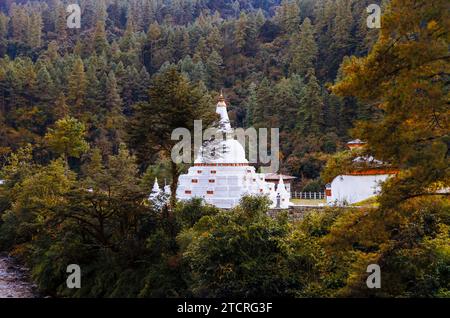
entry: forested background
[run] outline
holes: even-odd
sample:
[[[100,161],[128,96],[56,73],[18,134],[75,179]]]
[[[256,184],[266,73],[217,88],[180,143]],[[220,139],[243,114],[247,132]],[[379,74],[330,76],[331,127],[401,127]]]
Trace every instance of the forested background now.
[[[68,29],[66,23],[68,1],[50,1],[2,1],[0,17],[0,123],[0,155],[30,143],[37,145],[35,156],[44,162],[52,157],[43,149],[38,149],[48,128],[65,115],[74,116],[87,126],[89,143],[101,150],[103,157],[113,153],[124,139],[124,119],[130,116],[134,104],[147,99],[151,76],[173,64],[193,82],[199,82],[214,96],[223,88],[228,101],[231,120],[234,127],[279,127],[281,132],[282,171],[300,178],[299,190],[320,191],[324,184],[318,177],[329,155],[342,148],[355,119],[366,119],[373,116],[373,110],[351,98],[339,98],[329,92],[325,85],[336,80],[341,62],[346,56],[366,54],[379,32],[366,27],[366,7],[375,1],[271,1],[146,1],[79,1],[82,9],[81,29]],[[153,158],[142,165],[159,163]]]
[[[383,4],[382,29],[368,30],[366,7],[374,0],[249,0],[231,1],[199,0],[79,0],[82,10],[81,29],[66,29],[66,6],[70,1],[22,1],[4,0],[0,2],[0,222],[0,250],[14,255],[30,268],[31,277],[44,296],[71,297],[450,297],[450,285],[449,122],[449,73],[450,6],[448,0],[390,0]],[[268,217],[269,203],[265,197],[244,197],[238,207],[224,211],[197,201],[177,202],[175,197],[149,202],[148,197],[155,176],[170,183],[173,191],[178,177],[187,167],[170,161],[171,131],[179,126],[192,130],[193,120],[214,121],[215,102],[222,87],[227,98],[233,127],[280,127],[281,171],[298,177],[298,189],[317,192],[336,175],[352,169],[354,156],[373,156],[400,171],[383,185],[381,194],[366,206],[318,209],[293,222],[283,211],[276,217]],[[82,271],[82,289],[67,289],[67,265],[79,264]],[[381,265],[382,289],[368,289],[366,284],[368,264]],[[343,150],[349,138],[360,138],[367,142],[361,153]]]

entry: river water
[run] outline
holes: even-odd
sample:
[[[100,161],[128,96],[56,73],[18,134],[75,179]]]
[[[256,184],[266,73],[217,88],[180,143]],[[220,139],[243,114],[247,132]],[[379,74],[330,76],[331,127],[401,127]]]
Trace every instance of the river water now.
[[[28,281],[26,275],[26,271],[11,258],[5,255],[0,255],[0,298],[33,298],[37,297],[37,293],[35,291],[35,286]]]

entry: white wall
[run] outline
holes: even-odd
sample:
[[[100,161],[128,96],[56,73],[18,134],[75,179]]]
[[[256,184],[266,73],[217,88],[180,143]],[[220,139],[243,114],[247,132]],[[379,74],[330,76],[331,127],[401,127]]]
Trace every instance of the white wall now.
[[[341,175],[336,177],[331,184],[331,196],[327,196],[327,203],[333,205],[351,204],[362,201],[378,194],[381,189],[380,183],[386,180],[390,175],[384,174],[386,175]]]
[[[208,203],[213,204],[220,208],[232,208],[236,206],[243,195],[247,194],[262,195],[274,193],[272,184],[264,181],[266,175],[256,173],[254,167],[250,166],[195,166],[189,168],[188,173],[180,176],[176,195],[179,200],[188,200],[194,197],[202,198]],[[213,191],[213,194],[208,194],[207,191]],[[191,183],[194,178],[198,182]],[[210,173],[213,170],[217,172],[214,174]],[[213,184],[209,180],[216,180]],[[192,193],[185,193],[186,190]],[[286,199],[289,201],[289,194]]]

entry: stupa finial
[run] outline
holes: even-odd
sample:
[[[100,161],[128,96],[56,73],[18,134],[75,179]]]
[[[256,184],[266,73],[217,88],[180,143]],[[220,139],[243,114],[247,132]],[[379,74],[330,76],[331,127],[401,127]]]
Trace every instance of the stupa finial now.
[[[221,102],[225,102],[225,99],[223,93],[223,89],[221,89],[220,96],[219,95],[219,100],[217,101]]]
[[[160,190],[158,182],[156,177],[154,183],[152,190],[153,193],[158,193]]]

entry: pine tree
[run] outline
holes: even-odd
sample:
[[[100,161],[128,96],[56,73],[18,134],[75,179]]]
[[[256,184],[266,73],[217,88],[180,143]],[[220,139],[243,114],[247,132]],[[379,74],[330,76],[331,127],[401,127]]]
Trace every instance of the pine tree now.
[[[359,18],[355,18],[356,29],[354,43],[355,41],[355,55],[360,56],[367,55],[369,51],[375,43],[378,37],[379,33],[379,29],[371,29],[367,27],[367,16],[362,14]],[[365,11],[368,6],[373,3],[371,0],[367,0],[363,1],[359,1],[355,2],[353,7],[352,12],[360,12]],[[382,13],[385,8],[382,7]]]
[[[100,87],[100,83],[97,77],[95,63],[89,63],[87,69],[85,77],[86,77],[86,93],[85,100],[86,110],[92,113],[98,113],[99,109],[101,105],[101,98],[100,96],[101,92]]]
[[[150,157],[152,152],[159,152],[164,154],[168,159],[171,155],[172,148],[176,142],[171,139],[171,135],[174,129],[181,127],[193,130],[194,120],[202,119],[204,128],[209,126],[215,118],[211,106],[212,101],[210,96],[205,94],[199,85],[192,84],[173,67],[168,67],[166,70],[155,76],[152,86],[150,90],[149,102],[141,103],[136,106],[134,117],[133,117],[129,132],[131,144],[135,145],[140,159],[144,161]],[[178,164],[171,160],[171,172],[172,176],[171,191],[171,206],[175,207],[178,178],[181,172]]]
[[[107,9],[105,0],[96,0],[95,3],[96,20],[99,21],[104,21],[105,23],[108,14],[107,13]]]
[[[355,131],[359,137],[367,142],[367,151],[378,159],[403,169],[399,175],[384,183],[380,201],[382,206],[396,208],[398,204],[411,198],[444,195],[438,192],[449,187],[448,150],[449,113],[448,102],[448,75],[450,71],[448,60],[448,40],[449,18],[448,1],[442,0],[432,1],[392,0],[383,20],[380,37],[368,56],[364,58],[350,58],[343,67],[343,79],[333,87],[333,91],[342,96],[354,96],[366,104],[376,104],[382,114],[368,121],[359,122]],[[404,8],[411,8],[406,16]],[[408,33],[412,36],[400,36]]]
[[[29,46],[33,48],[37,48],[41,47],[42,43],[41,44],[42,31],[43,23],[41,15],[39,12],[33,12],[30,17],[29,26],[29,30],[27,31],[28,37],[27,42]]]
[[[66,49],[68,35],[67,34],[67,22],[65,9],[63,5],[58,5],[57,9],[57,18],[55,22],[55,31],[57,39],[57,42],[60,48],[64,50]]]
[[[133,66],[128,66],[126,69],[126,74],[125,81],[123,89],[122,97],[124,103],[125,113],[127,113],[131,112],[131,107],[136,101],[134,93],[137,86],[138,85],[137,80],[139,74],[135,67]]]
[[[38,96],[39,100],[43,107],[48,108],[50,104],[50,102],[54,99],[55,95],[55,86],[51,77],[45,65],[42,65],[39,69],[37,75],[37,91],[39,92]]]
[[[104,175],[105,171],[105,167],[103,161],[101,150],[98,148],[92,148],[89,154],[89,161],[82,166],[82,170],[85,177],[85,181],[87,189],[91,189],[94,191],[98,190],[100,184],[105,184],[105,179]]]
[[[351,31],[354,23],[353,18],[351,6],[351,0],[342,0],[336,2],[336,15],[333,23],[334,27],[334,33],[333,40],[334,40],[333,44],[336,49],[348,49],[349,44],[352,40],[352,36]]]
[[[342,136],[346,136],[347,132],[350,127],[341,127],[340,123],[341,115],[342,103],[343,105],[342,98],[335,95],[324,92],[324,123],[328,130],[333,131],[337,133]]]
[[[61,92],[57,98],[55,102],[54,108],[53,111],[53,118],[54,120],[58,120],[63,118],[69,115],[69,108],[66,103],[66,99],[65,94]]]
[[[125,52],[129,50],[134,46],[135,42],[134,36],[135,28],[132,19],[128,19],[126,28],[123,37],[121,38],[120,47]]]
[[[178,66],[181,72],[191,80],[192,80],[191,75],[194,65],[192,58],[188,55],[178,62]]]
[[[198,42],[196,48],[193,60],[195,63],[200,62],[206,62],[207,59],[209,55],[209,50],[207,46],[206,41],[204,37],[201,37]]]
[[[223,60],[219,53],[218,52],[214,50],[210,55],[207,60],[206,63],[206,68],[209,79],[210,88],[213,89],[220,89],[223,84],[222,78],[223,74]]]
[[[318,52],[318,49],[314,37],[314,31],[309,18],[306,18],[301,26],[300,31],[294,35],[292,46],[292,61],[290,67],[290,72],[299,74],[303,76],[306,75],[307,70],[314,67]]]
[[[203,84],[207,82],[208,80],[208,76],[206,68],[203,62],[201,61],[196,62],[198,63],[193,64],[193,66],[192,70],[190,74],[190,78],[192,82],[197,83],[202,82]]]
[[[233,8],[235,18],[237,18],[239,15],[240,9],[240,5],[239,0],[238,2],[237,0],[232,3],[232,10]]]
[[[70,104],[71,110],[72,113],[80,116],[84,111],[85,100],[87,84],[83,61],[79,57],[75,61],[72,71],[68,79],[68,94],[67,99]]]
[[[113,26],[117,28],[121,28],[122,27],[121,22],[121,10],[119,2],[119,0],[114,0],[112,4],[110,5],[109,10],[108,18],[112,23]]]
[[[258,51],[258,44],[259,46],[258,38],[259,26],[258,28],[257,16],[254,14],[250,14],[248,20],[248,24],[247,35],[245,53],[246,56],[252,56],[252,57],[256,55]]]
[[[256,24],[256,28],[259,29],[262,27],[265,22],[266,19],[264,13],[262,9],[260,8],[259,10],[258,8],[255,19]]]
[[[0,41],[6,40],[8,29],[9,17],[7,16],[2,12],[0,12]]]
[[[124,119],[122,107],[122,101],[118,91],[116,79],[114,73],[111,71],[108,75],[106,83],[106,105],[107,109],[106,122],[105,129],[107,129],[112,148],[114,150],[118,149],[119,145],[123,139],[123,131],[125,119]]]
[[[273,95],[272,87],[270,82],[265,76],[258,87],[257,92],[257,104],[256,102],[257,107],[253,113],[253,120],[255,128],[266,127],[264,128],[277,127],[272,125],[275,118],[272,116],[274,112],[271,106]]]
[[[105,26],[105,22],[102,20],[98,20],[96,24],[95,30],[93,34],[92,41],[92,50],[97,53],[95,54],[101,55],[108,50],[109,46],[106,36]]]
[[[189,33],[185,30],[187,29],[183,29],[182,33],[181,50],[181,55],[183,58],[188,55],[191,54],[190,39]]]
[[[143,101],[147,99],[148,97],[148,90],[151,84],[150,75],[147,71],[145,67],[142,67],[138,75],[137,82],[135,88],[135,92],[134,94],[136,101]]]
[[[324,127],[324,105],[320,86],[314,74],[314,69],[309,69],[306,76],[305,92],[302,100],[300,100],[300,107],[297,116],[298,129],[299,133],[306,136],[310,134],[318,135]]]
[[[70,117],[65,117],[57,121],[54,128],[49,128],[45,138],[51,150],[60,155],[67,161],[69,157],[79,158],[83,154],[89,149],[89,144],[85,140],[86,131],[85,130],[85,126],[80,122],[74,118]]]
[[[317,1],[315,8],[315,17],[314,24],[317,36],[317,42],[319,50],[319,55],[317,61],[317,73],[321,79],[324,78],[330,82],[335,80],[336,72],[342,59],[345,54],[339,53],[340,50],[335,49],[336,44],[334,39],[335,35],[335,25],[336,5],[334,1],[330,0],[325,0],[321,1]],[[331,48],[333,50],[333,54],[329,53]]]
[[[38,101],[39,97],[43,92],[38,91],[38,85],[37,74],[35,66],[30,59],[27,58],[23,61],[21,73],[22,77],[22,86],[23,94],[28,101],[28,104],[33,104]]]
[[[140,22],[141,22],[140,26],[139,31],[143,31],[147,29],[147,28],[150,24],[151,21],[155,21],[156,19],[154,7],[154,5],[151,1],[145,0],[143,3],[141,13],[142,13]]]
[[[153,51],[153,49],[157,43],[160,39],[162,34],[161,29],[158,23],[156,22],[155,22],[150,25],[148,30],[147,37],[148,41],[151,46],[151,50]]]
[[[23,6],[18,5],[14,4],[11,8],[11,19],[10,23],[11,31],[11,37],[13,41],[21,43],[26,43],[27,36],[26,32],[29,30],[28,26],[29,22],[29,18]]]
[[[245,121],[245,127],[250,127],[254,125],[254,114],[257,109],[258,109],[257,92],[257,85],[253,82],[252,82],[249,87],[247,97],[245,103],[246,114]]]
[[[107,89],[108,81],[108,73],[106,72],[99,72],[98,74],[99,84],[99,88],[98,86],[99,95],[98,93],[99,100],[96,106],[99,112],[101,118],[102,120],[107,113],[109,109],[108,104],[108,87]]]
[[[212,53],[213,51],[220,52],[223,48],[223,40],[219,30],[215,25],[209,33],[206,42],[209,49]]]
[[[167,34],[166,37],[166,44],[164,48],[167,63],[168,62],[173,62],[175,61],[176,53],[176,36],[172,29],[169,29]]]
[[[85,47],[81,40],[78,38],[73,49],[73,54],[79,56],[85,56]]]
[[[119,94],[122,95],[124,86],[125,86],[126,71],[124,65],[122,61],[121,61],[115,66],[114,70],[118,85]]]
[[[82,21],[83,19],[83,26],[87,29],[94,29],[99,21],[99,14],[98,10],[97,1],[85,1],[83,12]],[[104,21],[106,20],[101,20]]]
[[[292,87],[291,80],[287,78],[282,78],[275,86],[273,90],[273,95],[271,105],[276,111],[274,115],[278,120],[278,126],[280,130],[286,132],[291,130],[295,126],[296,122],[295,118],[299,104],[299,101],[297,100]]]
[[[300,23],[300,8],[297,1],[293,0],[283,0],[280,7],[277,8],[275,19],[287,34],[292,34],[298,31]]]
[[[44,57],[47,61],[52,62],[52,63],[57,61],[60,57],[59,52],[59,46],[57,42],[55,41],[51,41],[48,45],[48,47],[45,53],[44,52]]]
[[[249,29],[247,15],[243,11],[240,15],[239,19],[237,20],[235,24],[234,39],[234,44],[236,48],[240,51],[244,49],[245,48],[248,34],[248,27]]]
[[[157,71],[159,67],[157,57],[159,52],[162,32],[161,28],[157,21],[150,25],[147,34],[147,54],[149,61],[148,65],[150,66],[149,70],[152,72]]]
[[[107,77],[106,84],[106,107],[109,113],[110,112],[114,112],[121,113],[122,101],[120,96],[118,92],[118,90],[116,78],[114,72],[111,71],[108,75]]]

